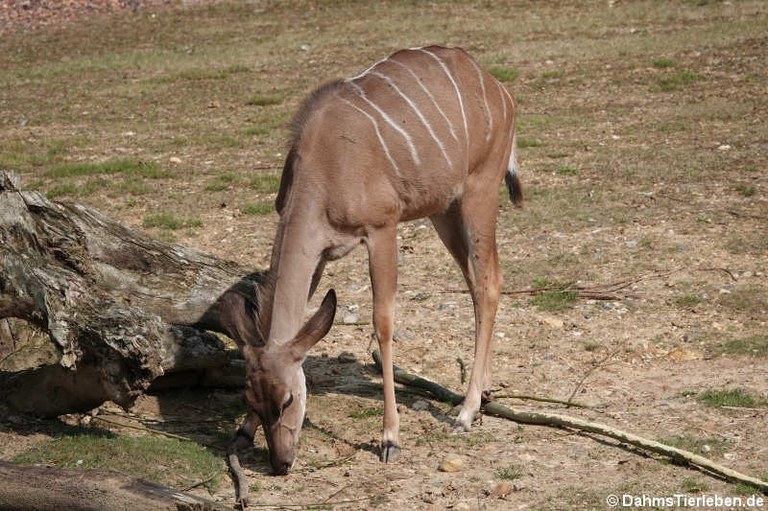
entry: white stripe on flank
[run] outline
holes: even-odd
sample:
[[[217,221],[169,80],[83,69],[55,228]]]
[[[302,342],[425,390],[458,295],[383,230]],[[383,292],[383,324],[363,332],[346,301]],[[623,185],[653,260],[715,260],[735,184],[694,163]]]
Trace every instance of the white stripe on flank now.
[[[467,144],[467,151],[469,143],[467,120],[464,108],[463,100],[458,86],[450,71],[444,62],[435,54],[425,49],[421,48],[418,50],[432,57],[441,67],[451,82],[455,90],[461,110],[463,121],[466,142]]]
[[[486,121],[488,126],[488,130],[486,134],[486,142],[490,139],[492,128],[493,130],[493,122],[492,113],[489,107],[485,84],[483,74],[480,68],[477,64],[473,59],[469,59],[473,66],[476,70],[479,78],[483,95],[484,103],[486,114]]]
[[[451,135],[455,141],[459,141],[452,123],[440,106],[433,95],[416,74],[415,72],[403,63],[393,59],[391,63],[398,65],[407,71],[416,81],[422,90],[429,98],[434,106],[448,125]]]
[[[503,91],[501,90],[505,87],[499,83],[497,80],[494,80],[495,83],[502,97],[501,96],[501,101],[503,108],[503,116],[505,122],[507,119],[507,106]]]
[[[355,80],[359,79],[365,76],[369,73],[376,67],[380,64],[388,60],[390,56],[388,56],[376,62],[368,68],[357,75],[353,77],[346,79],[347,82],[351,82]]]
[[[349,82],[353,89],[357,92],[358,96],[381,115],[384,120],[394,129],[402,135],[408,145],[412,158],[417,166],[420,165],[420,161],[417,150],[410,135],[400,126],[385,112],[381,108],[368,98],[364,91],[360,86],[353,82]]]
[[[379,128],[378,124],[375,118],[365,111],[346,99],[338,95],[336,97],[351,107],[365,116],[373,125],[375,132],[380,143],[387,158],[398,176],[401,176],[398,165],[392,156]]]
[[[441,140],[439,140],[432,127],[414,102],[405,94],[402,91],[390,77],[374,71],[370,74],[379,78],[387,82],[406,102],[422,122],[435,142],[439,147],[442,154],[449,166],[452,167],[452,163]]]
[[[501,84],[497,82],[497,84],[501,90],[503,95],[505,95],[508,100],[510,105],[514,105],[514,101],[512,97],[506,87]],[[506,102],[504,102],[505,104],[505,113],[506,111]]]

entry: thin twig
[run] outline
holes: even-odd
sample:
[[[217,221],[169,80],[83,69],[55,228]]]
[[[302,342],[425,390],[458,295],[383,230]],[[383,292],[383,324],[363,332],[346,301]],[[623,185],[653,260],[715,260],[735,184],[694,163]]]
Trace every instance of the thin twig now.
[[[347,484],[327,497],[328,498],[324,499],[322,504],[325,505],[333,498],[335,497],[352,486],[351,484]]]
[[[178,491],[187,492],[197,487],[205,485],[213,480],[225,471],[220,469],[211,476],[206,479],[193,484],[184,488]]]
[[[336,459],[318,463],[311,464],[310,468],[314,470],[327,468],[341,465],[351,460],[356,456],[356,452],[347,456]]]
[[[686,269],[685,265],[669,270],[660,270],[624,279],[613,283],[591,286],[575,283],[507,290],[500,291],[504,295],[527,295],[534,296],[553,291],[568,292],[574,293],[577,298],[599,300],[620,300],[633,295],[627,293],[619,294],[618,292],[642,281],[663,278]],[[737,280],[734,274],[729,269],[716,267],[709,268],[689,268],[690,271],[718,271],[726,273],[733,281]],[[456,293],[468,293],[467,289],[451,289],[447,292]]]
[[[516,410],[493,401],[483,404],[483,411],[489,414],[508,419],[523,424],[540,425],[584,432],[608,437],[644,450],[665,456],[686,464],[708,474],[713,474],[730,482],[747,484],[768,495],[768,482],[741,473],[718,464],[702,456],[648,439],[602,424],[564,415]],[[461,396],[433,381],[414,375],[394,365],[394,378],[396,382],[417,387],[427,390],[440,400],[455,405],[464,401]],[[381,368],[381,359],[379,353],[374,351],[373,356],[377,365]]]
[[[590,368],[583,376],[579,381],[568,398],[567,402],[571,402],[578,391],[589,376],[597,369],[605,366],[607,361],[614,357],[622,348],[617,348],[611,352],[606,355],[598,361],[592,364]]]
[[[467,371],[465,363],[461,357],[457,357],[456,361],[459,365],[460,373],[460,383],[463,385],[466,381],[466,375]]]
[[[572,401],[566,401],[552,398],[515,394],[494,394],[493,399],[513,399],[533,401],[557,404],[565,405],[567,407],[572,407],[586,409],[591,409],[590,405],[587,405]]]

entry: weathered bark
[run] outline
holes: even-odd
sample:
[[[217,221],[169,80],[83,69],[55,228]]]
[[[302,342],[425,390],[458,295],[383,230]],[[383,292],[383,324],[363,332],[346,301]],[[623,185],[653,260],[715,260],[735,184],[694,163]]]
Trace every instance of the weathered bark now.
[[[193,511],[205,511],[232,508],[212,501],[188,494],[154,483],[129,477],[112,471],[67,469],[32,465],[17,465],[0,460],[0,478],[4,482],[0,487],[0,511],[8,510],[21,511],[93,510],[170,511],[184,510]]]
[[[218,302],[227,291],[242,294],[253,304],[264,276],[202,252],[157,241],[124,226],[83,205],[52,202],[39,192],[19,191],[8,175],[0,170],[0,318],[19,318],[48,335],[57,350],[58,360],[53,364],[13,373],[0,371],[0,398],[24,411],[49,416],[88,410],[109,399],[126,407],[158,377],[168,373],[192,375],[196,378],[215,378],[218,373],[232,384],[231,359],[222,342],[209,331],[229,333]],[[9,324],[0,329],[0,346],[9,351]],[[0,362],[9,355],[0,353]],[[205,368],[210,374],[199,374]]]

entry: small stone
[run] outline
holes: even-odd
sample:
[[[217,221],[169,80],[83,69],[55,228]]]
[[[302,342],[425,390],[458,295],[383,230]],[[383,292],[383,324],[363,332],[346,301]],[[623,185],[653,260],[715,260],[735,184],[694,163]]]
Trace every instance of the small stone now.
[[[564,321],[558,318],[551,316],[542,316],[539,323],[553,329],[560,329],[564,327]]]
[[[179,164],[183,161],[178,157],[171,157],[170,159],[169,157],[169,162],[173,164]]]
[[[501,498],[505,497],[511,493],[514,489],[513,485],[509,482],[499,482],[490,493],[489,496],[497,498]]]
[[[416,411],[424,411],[429,409],[430,405],[429,403],[423,400],[416,400],[411,406],[412,409]]]
[[[349,325],[351,324],[355,324],[359,322],[359,317],[357,314],[353,313],[349,312],[351,313],[346,313],[342,318],[342,323],[345,324]]]
[[[459,472],[463,470],[463,461],[461,457],[455,454],[449,454],[443,459],[437,469],[442,472],[452,473]]]

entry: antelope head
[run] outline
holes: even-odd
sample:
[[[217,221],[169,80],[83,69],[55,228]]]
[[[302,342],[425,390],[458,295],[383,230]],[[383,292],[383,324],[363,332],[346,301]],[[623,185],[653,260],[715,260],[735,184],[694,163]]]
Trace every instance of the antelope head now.
[[[246,363],[246,375],[245,398],[249,413],[242,429],[250,437],[260,424],[263,428],[268,445],[271,468],[276,475],[284,475],[290,470],[296,459],[298,442],[303,423],[306,405],[306,387],[303,363],[310,348],[327,334],[333,322],[336,308],[336,296],[334,290],[329,290],[317,311],[289,342],[259,344],[253,341],[262,339],[257,333],[258,319],[246,313],[236,314],[235,329]],[[235,311],[246,310],[241,307]]]

